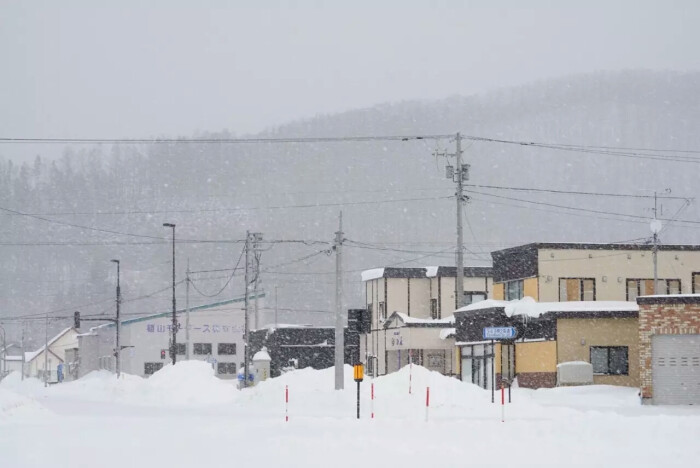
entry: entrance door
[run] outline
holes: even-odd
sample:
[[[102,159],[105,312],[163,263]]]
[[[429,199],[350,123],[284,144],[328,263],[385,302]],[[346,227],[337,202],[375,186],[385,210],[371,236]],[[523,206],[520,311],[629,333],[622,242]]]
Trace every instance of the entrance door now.
[[[652,366],[653,404],[700,404],[700,335],[653,335],[652,340]]]

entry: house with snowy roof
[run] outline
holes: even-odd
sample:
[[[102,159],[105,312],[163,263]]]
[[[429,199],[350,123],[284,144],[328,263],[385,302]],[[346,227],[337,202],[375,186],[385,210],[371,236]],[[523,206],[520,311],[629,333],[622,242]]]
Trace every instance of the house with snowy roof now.
[[[367,270],[362,273],[362,280],[364,284],[367,319],[367,330],[360,339],[360,355],[368,367],[367,372],[374,375],[383,375],[398,369],[409,362],[414,362],[451,376],[456,368],[453,345],[454,339],[448,331],[454,327],[452,315],[457,305],[455,291],[457,271],[455,267],[434,266],[419,268],[400,268],[390,267]],[[464,303],[469,304],[491,298],[493,289],[492,272],[491,267],[464,267]]]
[[[74,327],[70,327],[63,330],[53,337],[48,340],[48,347],[46,344],[37,350],[30,352],[26,352],[24,356],[24,370],[25,376],[38,378],[43,380],[45,375],[49,383],[54,383],[58,381],[58,373],[59,365],[64,365],[65,361],[66,351],[72,350],[78,347],[78,332]],[[20,358],[20,369],[21,367],[21,356]]]
[[[639,296],[654,294],[654,265],[653,244],[591,243],[532,243],[492,252],[494,285],[493,286],[493,299],[510,300],[531,297],[540,302],[571,301],[633,301]],[[657,258],[658,279],[656,294],[700,293],[700,245],[671,245],[659,244]]]

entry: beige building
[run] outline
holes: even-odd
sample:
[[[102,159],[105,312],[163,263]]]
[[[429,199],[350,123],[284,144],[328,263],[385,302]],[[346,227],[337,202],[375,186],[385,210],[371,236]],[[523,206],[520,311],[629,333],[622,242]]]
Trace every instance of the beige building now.
[[[35,351],[25,353],[25,359],[24,368],[25,376],[43,379],[45,371],[47,376],[48,382],[58,382],[58,365],[65,365],[65,359],[66,351],[78,348],[78,331],[71,327],[63,330],[48,341],[48,353],[45,345]],[[63,374],[67,374],[67,369],[63,369]]]
[[[367,310],[370,316],[370,332],[360,339],[360,355],[367,365],[369,374],[382,375],[396,370],[409,362],[409,357],[416,363],[419,358],[426,367],[444,369],[443,373],[450,374],[454,372],[454,358],[451,349],[446,355],[443,351],[453,347],[454,339],[449,332],[454,326],[452,315],[456,308],[455,289],[456,267],[426,267],[422,268],[382,268],[365,271],[362,276],[365,287]],[[492,297],[493,285],[490,267],[466,267],[464,271],[464,303],[469,304]],[[402,348],[391,347],[392,333],[412,337]],[[439,358],[432,356],[443,353],[445,364],[438,364]],[[426,353],[431,354],[429,360]]]
[[[639,296],[654,294],[652,246],[635,244],[598,244],[535,243],[492,252],[494,279],[493,298],[511,300],[529,296],[540,302],[570,301],[633,301]],[[658,294],[679,294],[700,292],[700,245],[659,245],[658,258]]]

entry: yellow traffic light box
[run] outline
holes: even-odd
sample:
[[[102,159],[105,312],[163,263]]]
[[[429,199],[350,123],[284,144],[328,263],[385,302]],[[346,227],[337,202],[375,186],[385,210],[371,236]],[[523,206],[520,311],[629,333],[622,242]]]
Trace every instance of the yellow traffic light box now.
[[[359,383],[363,381],[364,370],[363,365],[364,364],[355,364],[354,367],[354,380]]]

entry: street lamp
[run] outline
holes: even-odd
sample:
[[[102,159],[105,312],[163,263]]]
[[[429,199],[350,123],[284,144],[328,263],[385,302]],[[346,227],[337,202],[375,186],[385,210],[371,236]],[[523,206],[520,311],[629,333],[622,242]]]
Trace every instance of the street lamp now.
[[[117,267],[117,275],[116,298],[116,373],[118,378],[120,377],[121,369],[121,348],[120,337],[121,333],[120,310],[121,297],[120,286],[120,261],[116,259],[112,259],[111,262],[116,263]]]
[[[164,223],[162,227],[167,227],[172,228],[172,334],[170,350],[173,366],[176,362],[176,339],[177,327],[176,308],[175,285],[175,229],[176,225],[171,223]]]

